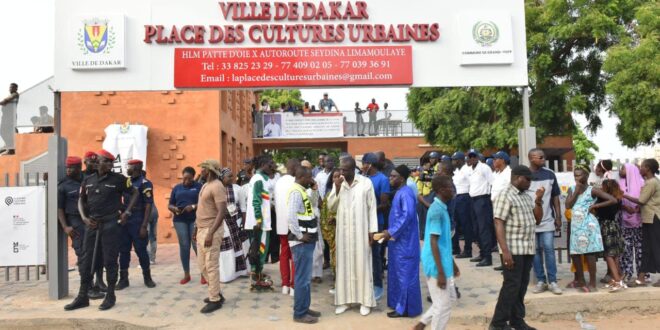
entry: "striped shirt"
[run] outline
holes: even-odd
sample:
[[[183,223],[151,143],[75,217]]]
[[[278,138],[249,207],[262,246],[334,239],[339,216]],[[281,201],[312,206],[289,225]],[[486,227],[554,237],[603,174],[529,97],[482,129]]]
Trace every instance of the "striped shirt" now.
[[[505,222],[505,233],[507,245],[512,255],[535,255],[535,238],[536,224],[533,211],[534,207],[534,201],[526,192],[518,190],[515,186],[510,184],[505,190],[497,196],[494,202],[494,218],[499,219]]]

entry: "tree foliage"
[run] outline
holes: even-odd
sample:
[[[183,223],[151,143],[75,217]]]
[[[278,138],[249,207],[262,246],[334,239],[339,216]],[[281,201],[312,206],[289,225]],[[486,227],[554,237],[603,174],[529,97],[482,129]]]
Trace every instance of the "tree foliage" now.
[[[314,149],[310,148],[308,149],[288,149],[274,150],[270,153],[272,156],[274,161],[279,164],[286,164],[289,159],[308,160],[314,165],[318,165],[317,163],[319,154],[324,153],[332,156],[337,160],[341,151],[340,149]]]
[[[590,0],[546,0],[525,0],[528,66],[529,74],[531,125],[536,126],[539,139],[548,135],[563,135],[572,133],[574,129],[571,113],[584,114],[588,121],[587,130],[594,131],[601,126],[600,114],[608,105],[605,86],[609,77],[601,70],[607,50],[618,44],[631,33],[630,26],[634,25],[635,9],[649,1],[633,0],[594,1]],[[510,147],[517,144],[517,129],[522,127],[522,97],[516,89],[507,87],[465,87],[461,88],[412,88],[407,97],[410,118],[425,134],[428,141],[434,144],[456,148]]]
[[[584,132],[577,123],[573,123],[575,124],[575,128],[573,132],[573,148],[575,152],[576,160],[579,163],[583,163],[590,164],[595,158],[594,151],[599,151],[598,147],[593,141],[589,140]]]
[[[261,96],[261,101],[268,100],[271,108],[275,109],[279,108],[282,103],[287,105],[291,101],[293,105],[301,109],[305,102],[302,99],[300,90],[296,89],[270,89],[264,91]]]
[[[617,126],[617,133],[623,144],[629,147],[635,147],[641,144],[649,144],[660,141],[660,87],[660,3],[654,2],[640,7],[636,13],[636,23],[633,28],[632,36],[620,44],[609,49],[607,59],[604,65],[604,70],[611,75],[606,89],[612,100],[610,110],[620,118],[620,122]]]

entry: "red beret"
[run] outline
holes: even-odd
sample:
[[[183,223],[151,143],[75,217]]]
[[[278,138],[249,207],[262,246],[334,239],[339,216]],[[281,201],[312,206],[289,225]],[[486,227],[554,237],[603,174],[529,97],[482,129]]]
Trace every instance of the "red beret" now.
[[[82,161],[80,157],[72,156],[70,156],[66,158],[66,163],[65,161],[67,168],[68,166],[81,165],[82,163]]]
[[[100,157],[102,157],[112,161],[116,160],[115,159],[115,157],[109,152],[103,149],[102,149],[95,153]]]
[[[127,162],[128,165],[140,165],[144,163],[141,160],[137,159],[132,159]]]
[[[87,151],[84,155],[84,158],[87,159],[95,159],[97,158],[97,154],[95,152],[91,151]]]

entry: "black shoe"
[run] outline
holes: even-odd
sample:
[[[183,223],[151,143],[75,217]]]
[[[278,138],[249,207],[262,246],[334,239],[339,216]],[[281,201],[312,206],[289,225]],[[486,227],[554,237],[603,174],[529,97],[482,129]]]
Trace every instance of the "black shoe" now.
[[[156,287],[156,283],[152,280],[151,276],[150,269],[146,270],[143,270],[143,277],[145,286],[149,287],[147,288],[152,288]]]
[[[225,301],[225,299],[223,295],[221,293],[220,295],[220,299],[219,301],[222,305]],[[208,297],[204,299],[203,302],[208,304],[209,302],[210,304],[210,301]]]
[[[459,259],[472,258],[472,254],[470,253],[466,253],[464,250],[464,252],[456,256],[455,258]]]
[[[480,262],[484,259],[480,256],[476,256],[478,257],[471,258],[470,261],[471,262]]]
[[[492,261],[488,259],[483,259],[475,266],[480,267],[492,266]]]
[[[457,286],[455,287],[457,298],[458,299],[462,298],[461,297],[461,294],[458,287]]]
[[[317,318],[321,316],[321,313],[320,312],[309,309],[308,310],[306,314]]]
[[[408,317],[407,313],[402,315],[395,311],[391,311],[393,312],[388,312],[387,315],[390,318],[395,318]]]
[[[433,302],[431,296],[427,296],[427,300],[430,304],[431,303]]]
[[[80,296],[77,296],[72,302],[64,306],[64,310],[69,311],[81,308],[88,307],[89,305],[89,298]]]
[[[213,312],[221,308],[223,304],[219,301],[217,302],[210,302],[205,305],[200,311],[201,313],[205,313],[204,314]]]
[[[535,328],[530,326],[525,322],[523,320],[522,324],[509,326],[513,330],[538,330]]]
[[[115,288],[117,290],[122,290],[126,288],[130,285],[128,277],[128,270],[120,270],[120,277],[118,282]]]
[[[318,322],[318,318],[311,316],[307,314],[300,318],[293,318],[294,322],[299,323],[310,324],[314,324]]]
[[[97,287],[92,287],[88,292],[88,298],[94,300],[101,299],[105,297],[105,294],[101,292],[99,288]]]
[[[107,294],[101,305],[98,307],[100,311],[101,310],[106,310],[110,309],[115,305],[116,299],[114,295],[112,294]]]
[[[98,288],[100,292],[104,292],[103,293],[107,292],[107,286],[104,282],[102,276],[103,272],[102,271],[98,271],[100,272],[97,272],[96,281],[94,286]]]
[[[505,268],[501,265],[493,268],[495,271],[503,271],[504,269]]]
[[[498,327],[494,326],[491,324],[490,326],[489,324],[488,330],[515,330],[515,329],[508,325],[506,325],[502,327]]]

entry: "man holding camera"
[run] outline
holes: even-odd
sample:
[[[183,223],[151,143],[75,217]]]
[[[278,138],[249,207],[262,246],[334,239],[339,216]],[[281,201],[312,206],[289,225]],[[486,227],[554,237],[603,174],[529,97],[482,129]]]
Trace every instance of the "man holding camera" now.
[[[426,214],[428,209],[433,201],[433,198],[431,186],[431,181],[437,170],[438,165],[438,161],[440,158],[440,154],[435,151],[428,153],[428,156],[423,156],[421,160],[422,169],[420,172],[419,179],[417,183],[418,193],[417,202],[417,211],[419,219],[426,219]],[[420,237],[424,237],[425,227],[425,222],[421,221],[419,227],[420,233]]]

